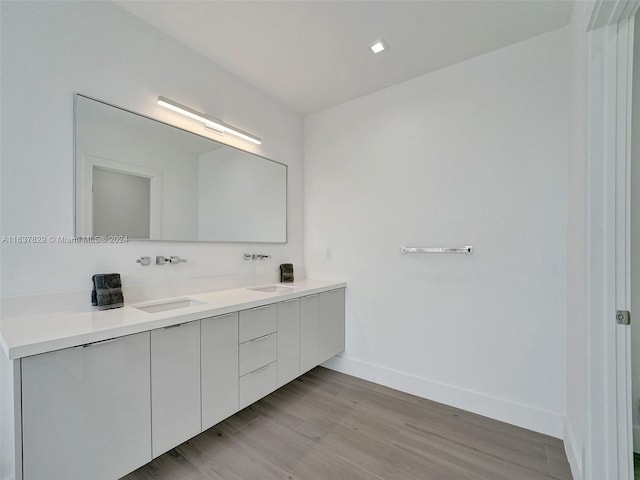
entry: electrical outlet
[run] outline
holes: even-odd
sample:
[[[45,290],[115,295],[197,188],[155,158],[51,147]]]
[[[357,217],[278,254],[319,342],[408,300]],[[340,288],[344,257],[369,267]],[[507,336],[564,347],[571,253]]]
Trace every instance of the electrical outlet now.
[[[331,246],[327,246],[325,250],[325,258],[329,260],[333,258],[333,250]]]

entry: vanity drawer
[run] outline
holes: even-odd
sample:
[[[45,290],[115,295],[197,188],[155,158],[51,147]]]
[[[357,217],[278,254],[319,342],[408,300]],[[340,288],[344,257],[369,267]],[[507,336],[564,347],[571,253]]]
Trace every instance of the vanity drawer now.
[[[242,376],[270,363],[275,361],[277,357],[277,333],[272,333],[240,344],[239,349],[239,375]]]
[[[276,361],[242,376],[239,380],[239,397],[240,409],[244,408],[274,391],[277,387],[277,374]]]
[[[239,312],[239,343],[243,343],[250,340],[275,332],[277,329],[277,304],[271,304]]]

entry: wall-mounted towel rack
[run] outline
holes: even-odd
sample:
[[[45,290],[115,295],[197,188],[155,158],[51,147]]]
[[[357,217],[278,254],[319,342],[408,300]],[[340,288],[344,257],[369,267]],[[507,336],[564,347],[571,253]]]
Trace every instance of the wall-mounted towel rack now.
[[[401,254],[418,253],[455,253],[470,254],[474,251],[472,246],[465,246],[461,248],[441,247],[401,247],[400,252]]]

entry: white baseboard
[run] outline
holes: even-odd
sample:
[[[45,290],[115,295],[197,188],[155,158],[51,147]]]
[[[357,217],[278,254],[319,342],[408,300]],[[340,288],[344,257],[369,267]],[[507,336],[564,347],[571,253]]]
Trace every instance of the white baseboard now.
[[[328,368],[401,391],[455,407],[561,439],[563,438],[565,416],[494,397],[398,371],[375,365],[348,357],[338,356],[329,360],[322,365]]]
[[[564,433],[564,440],[565,450],[573,478],[573,480],[583,480],[583,454],[582,449],[577,443],[574,432],[571,425],[567,422],[565,422]]]

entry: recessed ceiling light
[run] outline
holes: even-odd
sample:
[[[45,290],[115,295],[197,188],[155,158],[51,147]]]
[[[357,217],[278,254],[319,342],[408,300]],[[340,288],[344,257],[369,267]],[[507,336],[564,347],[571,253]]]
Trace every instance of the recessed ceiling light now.
[[[370,47],[373,52],[377,54],[383,51],[387,48],[385,44],[382,40],[380,40],[371,45]]]

